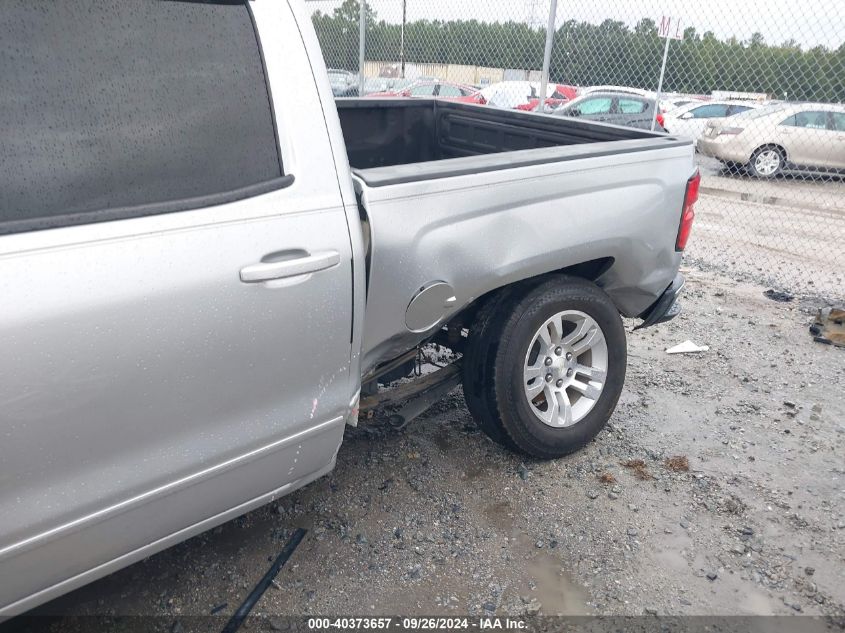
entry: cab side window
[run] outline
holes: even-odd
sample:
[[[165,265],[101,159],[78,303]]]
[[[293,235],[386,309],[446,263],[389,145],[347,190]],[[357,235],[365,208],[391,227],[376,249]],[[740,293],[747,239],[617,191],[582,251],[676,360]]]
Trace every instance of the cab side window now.
[[[34,2],[30,0],[7,0],[0,16],[0,118],[5,132],[0,151],[0,232],[13,232],[131,217],[207,206],[216,195],[236,199],[246,189],[279,180],[283,175],[270,99],[257,38],[247,3],[234,1],[161,2],[154,0],[75,0],[71,2]]]

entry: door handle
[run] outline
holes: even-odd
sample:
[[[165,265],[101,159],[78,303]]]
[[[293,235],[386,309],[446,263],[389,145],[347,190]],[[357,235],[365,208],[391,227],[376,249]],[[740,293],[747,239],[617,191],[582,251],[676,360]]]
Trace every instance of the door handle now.
[[[322,251],[303,257],[276,262],[263,262],[246,266],[240,270],[240,280],[245,283],[254,283],[298,276],[317,272],[331,268],[339,264],[341,255],[336,251]]]

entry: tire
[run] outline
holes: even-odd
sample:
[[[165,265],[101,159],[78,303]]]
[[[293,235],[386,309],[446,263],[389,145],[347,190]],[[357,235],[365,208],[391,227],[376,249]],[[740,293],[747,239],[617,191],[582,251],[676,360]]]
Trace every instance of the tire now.
[[[748,166],[749,173],[755,177],[765,179],[772,178],[780,174],[783,170],[786,160],[783,151],[777,147],[771,146],[764,146],[757,149],[752,153]]]
[[[558,276],[498,303],[485,317],[468,347],[464,367],[465,394],[470,411],[483,431],[495,441],[532,457],[550,459],[568,454],[586,445],[601,431],[615,409],[624,383],[627,359],[625,333],[618,311],[607,295],[593,283],[577,278]],[[556,331],[563,333],[561,345],[546,326],[554,319]],[[566,416],[567,406],[549,407],[547,394],[557,403],[572,403]],[[543,327],[552,345],[541,349],[543,336],[539,333]],[[538,390],[538,379],[542,390],[529,399],[528,390]],[[581,350],[589,338],[592,348]],[[545,373],[555,377],[546,384]],[[538,371],[544,374],[534,378],[527,378]]]
[[[494,412],[489,410],[488,401],[484,395],[482,385],[491,379],[489,374],[492,367],[491,357],[495,352],[498,339],[490,334],[496,316],[502,305],[507,303],[510,293],[506,290],[486,303],[477,314],[472,325],[464,356],[464,368],[462,382],[464,397],[468,409],[479,428],[493,441],[512,450],[516,448],[502,429]]]

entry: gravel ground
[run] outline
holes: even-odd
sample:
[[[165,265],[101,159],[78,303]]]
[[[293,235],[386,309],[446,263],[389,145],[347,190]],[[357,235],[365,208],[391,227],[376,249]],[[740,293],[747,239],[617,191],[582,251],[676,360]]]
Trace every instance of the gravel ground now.
[[[845,617],[845,459],[845,350],[814,343],[806,330],[816,306],[773,302],[763,296],[763,287],[695,269],[689,270],[684,313],[671,323],[630,334],[627,386],[609,425],[592,444],[569,458],[546,462],[527,460],[500,448],[475,429],[459,390],[400,433],[373,420],[347,432],[334,473],[291,495],[48,604],[38,612],[68,615],[158,614],[179,631],[179,617],[232,612],[262,576],[293,527],[308,527],[307,537],[255,609],[260,614],[394,615],[433,614],[806,614]],[[696,355],[665,355],[664,349],[688,338],[711,349]],[[73,620],[58,620],[50,627],[57,632],[77,628]]]
[[[845,176],[809,174],[790,174],[771,180],[758,180],[743,173],[724,170],[717,161],[698,155],[698,161],[702,175],[701,196],[696,208],[696,218],[686,260],[702,268],[721,272],[733,278],[742,278],[811,297],[845,300],[845,252],[842,247],[845,242]]]

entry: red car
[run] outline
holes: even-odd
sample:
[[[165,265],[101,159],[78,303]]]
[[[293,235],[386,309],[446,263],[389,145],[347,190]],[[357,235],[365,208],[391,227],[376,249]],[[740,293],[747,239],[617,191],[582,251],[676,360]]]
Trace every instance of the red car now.
[[[577,86],[562,84],[556,84],[554,91],[545,101],[545,110],[552,110],[556,108],[577,96]],[[535,97],[531,99],[526,103],[516,106],[516,109],[531,111],[536,110],[540,99]]]
[[[473,87],[455,83],[438,81],[418,81],[399,89],[368,94],[367,96],[380,98],[391,97],[436,97],[456,101],[483,104],[487,103],[485,98]]]

